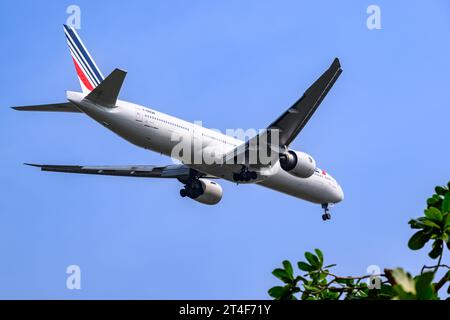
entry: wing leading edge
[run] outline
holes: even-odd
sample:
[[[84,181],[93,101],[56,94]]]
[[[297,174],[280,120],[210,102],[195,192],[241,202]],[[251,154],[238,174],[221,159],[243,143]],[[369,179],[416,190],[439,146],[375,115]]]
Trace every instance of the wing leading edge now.
[[[25,163],[25,165],[31,166],[39,168],[43,171],[58,172],[67,173],[88,174],[118,176],[133,177],[156,178],[174,178],[183,180],[188,178],[193,174],[192,169],[184,165],[170,165],[162,166],[146,165],[124,166],[89,166],[67,165],[59,165],[35,164]],[[202,175],[202,177],[213,178],[212,176]]]
[[[300,99],[296,102],[276,120],[267,129],[278,129],[280,133],[280,145],[288,146],[297,136],[312,116],[334,84],[342,72],[341,66],[338,58],[335,58],[331,65],[305,92]]]
[[[277,150],[281,147],[288,147],[291,143],[305,126],[330,90],[342,72],[341,66],[338,58],[335,58],[331,65],[304,93],[300,99],[298,100],[277,119],[273,122],[264,130],[260,133],[234,149],[224,156],[224,162],[229,164],[229,161],[238,159],[241,155],[245,164],[247,155],[252,147],[258,148],[260,143],[267,144]],[[277,141],[279,145],[273,145],[272,140],[272,134],[276,131],[279,135]]]

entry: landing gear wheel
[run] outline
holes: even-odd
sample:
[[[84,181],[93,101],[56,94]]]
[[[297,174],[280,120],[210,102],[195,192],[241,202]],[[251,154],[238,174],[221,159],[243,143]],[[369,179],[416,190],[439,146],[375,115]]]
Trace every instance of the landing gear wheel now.
[[[331,219],[331,215],[328,206],[329,208],[329,204],[327,203],[323,204],[322,203],[322,207],[324,210],[324,214],[322,216],[322,220],[324,221],[329,220]]]
[[[184,188],[180,190],[180,196],[182,197],[186,197],[187,195],[187,193],[186,188],[185,190]]]
[[[239,173],[233,173],[233,180],[237,182],[243,181],[248,182],[252,180],[256,180],[258,176],[256,172],[254,171],[249,171],[244,165],[243,167]]]

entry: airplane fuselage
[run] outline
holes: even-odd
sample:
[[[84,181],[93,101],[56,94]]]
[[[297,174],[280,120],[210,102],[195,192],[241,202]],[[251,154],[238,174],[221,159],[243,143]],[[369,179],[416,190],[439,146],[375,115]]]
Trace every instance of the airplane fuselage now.
[[[180,160],[183,160],[173,153],[174,148],[179,142],[174,135],[195,144],[196,139],[202,139],[202,148],[208,148],[218,150],[222,153],[232,150],[244,142],[231,136],[204,127],[160,112],[143,106],[124,101],[118,99],[115,108],[103,107],[85,99],[83,93],[69,91],[66,98],[83,112],[110,130],[131,143],[143,148]],[[343,192],[341,187],[331,175],[319,169],[315,171],[313,175],[308,178],[300,178],[293,175],[280,168],[279,162],[275,162],[269,169],[259,172],[256,184],[299,198],[315,203],[324,204],[341,202],[343,198]],[[234,182],[232,175],[223,173],[218,166],[212,166],[204,163],[196,164],[184,164],[201,172]]]

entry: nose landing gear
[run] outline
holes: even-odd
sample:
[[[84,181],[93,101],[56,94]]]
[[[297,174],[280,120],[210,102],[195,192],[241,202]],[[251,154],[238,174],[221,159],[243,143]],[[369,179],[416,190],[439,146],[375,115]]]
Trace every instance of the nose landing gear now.
[[[324,209],[324,214],[322,215],[322,219],[323,221],[330,220],[331,218],[331,216],[329,208],[329,204],[327,202],[326,204],[322,204],[322,208]]]

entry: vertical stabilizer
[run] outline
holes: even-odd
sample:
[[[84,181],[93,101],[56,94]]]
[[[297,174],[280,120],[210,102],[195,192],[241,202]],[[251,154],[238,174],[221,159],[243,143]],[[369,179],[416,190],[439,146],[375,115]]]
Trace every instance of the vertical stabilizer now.
[[[72,58],[81,87],[84,94],[87,95],[101,83],[104,79],[103,75],[85,46],[80,38],[74,28],[64,25],[64,31]]]

